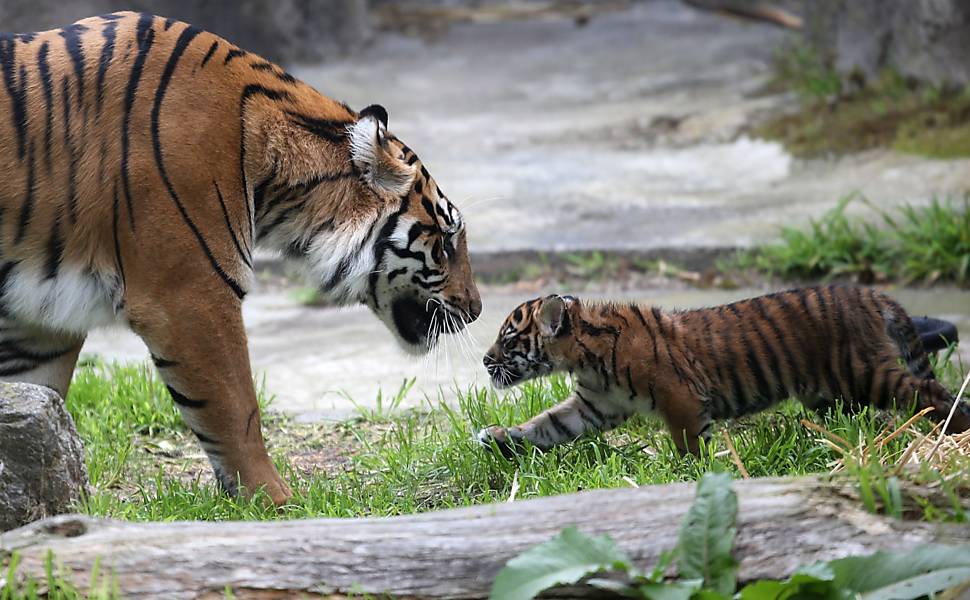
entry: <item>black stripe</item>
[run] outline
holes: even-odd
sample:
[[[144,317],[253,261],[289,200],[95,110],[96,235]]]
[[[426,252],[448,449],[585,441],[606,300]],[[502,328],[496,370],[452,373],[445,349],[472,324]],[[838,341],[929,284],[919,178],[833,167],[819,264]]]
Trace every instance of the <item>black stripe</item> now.
[[[575,393],[577,397],[582,403],[601,423],[605,423],[607,419],[606,418],[603,413],[599,410],[590,402],[577,390]]]
[[[207,63],[212,57],[217,50],[219,46],[219,42],[218,41],[213,41],[210,47],[204,57],[200,65],[203,69]]]
[[[547,416],[554,429],[556,429],[559,434],[571,438],[577,436],[571,430],[567,428],[561,420],[554,414],[550,412]]]
[[[849,363],[850,359],[848,352],[848,342],[844,339],[845,325],[842,302],[839,297],[841,291],[837,288],[829,287],[828,291],[831,296],[833,323],[835,338],[834,346],[837,350],[834,357],[829,353],[831,369],[840,387],[843,400],[847,404],[851,403],[855,395],[854,386],[854,374]]]
[[[762,398],[772,402],[776,400],[783,399],[786,389],[782,375],[782,370],[778,358],[778,354],[775,348],[771,345],[765,335],[758,326],[756,322],[752,321],[751,328],[761,346],[764,355],[769,363],[767,371],[759,360],[759,367],[763,374],[768,384],[767,388],[770,392]]]
[[[252,268],[252,263],[250,258],[242,249],[231,223],[226,205],[217,182],[214,179],[213,182],[219,203],[224,217],[225,223],[237,252],[247,267]]]
[[[45,163],[47,167],[48,174],[51,174],[52,166],[51,150],[52,144],[53,118],[53,87],[50,68],[48,61],[49,43],[45,41],[41,46],[38,52],[38,71],[42,84],[45,103],[45,130],[44,141]]]
[[[182,407],[193,409],[202,409],[207,403],[207,401],[190,399],[177,391],[171,386],[166,386],[175,403]]]
[[[68,78],[64,77],[62,81],[63,131],[64,143],[67,154],[68,177],[67,184],[67,201],[68,213],[71,224],[76,223],[77,218],[76,209],[77,198],[76,185],[76,176],[78,164],[78,160],[73,141],[70,119],[70,90]]]
[[[64,245],[60,230],[61,226],[61,218],[60,211],[58,211],[51,229],[47,250],[46,279],[53,279],[57,277],[60,265],[63,257]]]
[[[11,100],[11,113],[12,123],[17,135],[18,158],[22,160],[26,154],[27,122],[27,73],[25,65],[21,65],[18,78],[16,70],[16,37],[4,34],[0,36],[0,67],[2,71],[4,83]]]
[[[353,123],[347,120],[340,120],[322,119],[316,118],[290,111],[286,111],[286,114],[291,117],[294,124],[322,139],[335,144],[341,143],[346,139],[347,133],[347,127]]]
[[[650,338],[652,345],[652,353],[653,359],[656,363],[658,357],[657,340],[652,328],[646,320],[639,306],[635,304],[631,304],[631,308],[641,323]]]
[[[274,220],[268,225],[260,227],[257,235],[257,239],[263,239],[269,236],[274,229],[285,223],[292,213],[303,208],[303,203],[298,202],[291,205],[280,211],[279,212]]]
[[[169,83],[180,58],[189,44],[202,31],[190,26],[182,31],[168,60],[160,80],[151,114],[151,127],[152,141],[157,168],[170,197],[176,206],[185,224],[189,227],[213,269],[217,274],[240,300],[244,297],[245,293],[241,286],[224,270],[215,257],[204,238],[202,233],[191,218],[177,194],[165,168],[160,141],[159,119],[162,102]]]
[[[892,361],[883,355],[876,358],[877,367],[871,370],[870,375],[869,390],[870,394],[868,399],[868,403],[877,406],[879,406],[886,391],[886,375],[880,367],[880,365]]]
[[[626,369],[626,374],[627,384],[630,391],[630,399],[631,401],[635,400],[636,396],[638,395],[632,377],[631,368],[628,366]]]
[[[168,368],[176,366],[179,364],[177,361],[165,359],[156,355],[152,353],[150,356],[153,363],[157,368]]]
[[[60,34],[65,42],[66,49],[72,61],[77,82],[77,96],[78,108],[83,110],[86,120],[86,108],[84,104],[84,78],[85,58],[81,42],[80,35],[86,32],[89,28],[80,24],[76,23],[61,29]]]
[[[0,301],[5,294],[8,282],[13,270],[19,263],[19,261],[11,261],[3,264],[0,268]]]
[[[773,317],[771,317],[765,307],[761,298],[754,298],[752,302],[759,314],[761,320],[767,324],[773,335],[776,344],[781,347],[784,362],[791,380],[792,386],[797,386],[797,369],[794,356],[780,327]],[[783,391],[788,391],[784,386],[783,374],[780,370],[776,373],[780,383],[782,383]],[[762,335],[762,340],[766,348],[769,348],[767,342]]]
[[[27,180],[24,199],[21,204],[20,215],[17,231],[15,238],[15,244],[19,244],[24,238],[27,228],[31,221],[36,184],[35,179],[35,172],[34,149],[33,144],[30,144],[28,151],[27,166]]]
[[[192,433],[196,436],[199,441],[206,444],[217,445],[221,444],[217,440],[213,439],[194,429],[191,429]]]
[[[178,21],[172,18],[166,18],[163,25],[163,31],[167,31],[170,28],[176,23],[178,22]]]
[[[771,403],[774,399],[773,390],[763,366],[759,360],[749,339],[745,335],[744,340],[746,350],[746,360],[750,371],[755,378],[756,388],[761,403],[756,403],[756,408],[762,408]]]
[[[262,214],[262,208],[266,195],[267,191],[278,175],[278,168],[274,161],[272,172],[256,184],[253,191],[253,200],[254,212],[258,215]]]
[[[258,407],[252,410],[247,419],[246,434],[247,439],[249,435],[251,427],[253,423],[258,417]]]
[[[253,70],[269,72],[281,81],[292,84],[296,82],[296,78],[290,74],[282,70],[274,64],[267,62],[259,62],[249,65]]]
[[[402,198],[402,203],[398,211],[388,217],[377,236],[373,248],[374,267],[368,279],[368,292],[371,297],[373,308],[377,309],[380,305],[377,295],[377,286],[380,271],[384,269],[384,256],[387,250],[393,248],[390,238],[397,226],[400,216],[409,210],[410,202],[409,196],[405,194]]]
[[[124,270],[120,245],[119,232],[119,228],[120,212],[117,179],[113,183],[112,206],[112,231],[114,246],[116,264],[121,278],[122,288],[126,288],[126,278]]]
[[[122,186],[127,205],[129,226],[131,230],[135,231],[135,225],[128,171],[128,160],[130,140],[129,134],[131,114],[144,65],[154,40],[154,32],[152,28],[153,16],[148,14],[141,14],[138,21],[136,37],[138,46],[138,53],[134,63],[126,90],[122,126],[121,141],[122,145],[121,156],[121,164]]]
[[[35,367],[42,363],[48,362],[62,356],[72,350],[73,346],[67,348],[62,350],[57,350],[46,352],[40,352],[28,350],[20,346],[14,341],[7,340],[0,343],[0,361],[24,360],[33,362]]]
[[[372,221],[365,235],[361,240],[358,247],[343,257],[335,271],[323,286],[324,290],[330,291],[346,278],[349,274],[351,264],[355,258],[361,254],[372,234],[377,223],[376,221]]]
[[[104,26],[101,33],[104,41],[100,55],[96,83],[97,90],[96,103],[96,112],[99,116],[101,110],[104,98],[104,85],[106,74],[112,60],[116,37],[117,26],[117,22],[113,21],[108,21]]]
[[[250,239],[255,225],[253,213],[253,208],[250,204],[249,182],[245,167],[245,109],[247,101],[254,96],[259,95],[274,101],[291,98],[290,94],[286,91],[270,89],[257,84],[251,84],[246,86],[241,94],[239,102],[240,136],[239,161],[240,177],[245,198],[244,204],[246,208],[247,225],[250,229]],[[242,236],[243,241],[247,240],[246,236]]]
[[[244,57],[247,53],[246,51],[238,48],[234,48],[229,51],[226,56],[224,60],[224,65],[228,65],[231,61],[238,57]]]

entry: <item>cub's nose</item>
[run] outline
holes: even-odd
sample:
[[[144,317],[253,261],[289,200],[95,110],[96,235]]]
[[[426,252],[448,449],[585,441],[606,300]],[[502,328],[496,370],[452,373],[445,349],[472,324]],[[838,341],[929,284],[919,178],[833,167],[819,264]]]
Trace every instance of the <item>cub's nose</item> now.
[[[491,351],[488,351],[484,356],[483,361],[483,365],[488,369],[497,362]]]

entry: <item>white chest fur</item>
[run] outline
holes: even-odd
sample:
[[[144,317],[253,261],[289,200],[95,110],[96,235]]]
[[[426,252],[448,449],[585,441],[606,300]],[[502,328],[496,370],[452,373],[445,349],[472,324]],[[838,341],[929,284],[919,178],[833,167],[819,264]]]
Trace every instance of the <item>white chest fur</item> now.
[[[51,329],[82,334],[94,328],[116,323],[119,317],[113,306],[114,287],[108,280],[92,273],[62,268],[54,278],[49,278],[43,270],[23,265],[19,265],[12,270],[7,280],[1,304],[14,319]]]

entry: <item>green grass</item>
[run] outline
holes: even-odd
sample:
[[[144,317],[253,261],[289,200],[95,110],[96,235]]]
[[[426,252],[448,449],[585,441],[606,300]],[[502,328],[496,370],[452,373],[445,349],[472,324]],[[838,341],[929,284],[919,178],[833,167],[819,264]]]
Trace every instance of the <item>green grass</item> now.
[[[670,437],[657,419],[636,418],[616,431],[546,452],[528,451],[511,462],[477,445],[472,436],[484,425],[519,423],[568,396],[569,384],[563,376],[536,381],[503,395],[482,388],[461,392],[456,406],[428,399],[423,410],[399,411],[399,404],[413,382],[406,381],[399,392],[383,399],[379,410],[364,411],[359,418],[341,423],[302,425],[270,412],[264,422],[276,463],[296,494],[290,505],[278,510],[268,508],[264,498],[232,499],[219,492],[211,482],[203,456],[182,423],[161,382],[147,365],[107,365],[96,362],[79,367],[67,403],[85,445],[92,488],[77,510],[91,515],[142,521],[193,520],[261,520],[312,517],[350,517],[397,515],[508,500],[513,493],[518,500],[597,488],[612,488],[695,480],[708,471],[740,476],[718,430],[699,458],[679,456]],[[723,424],[750,476],[787,476],[828,472],[840,454],[819,440],[819,434],[803,426],[799,419],[808,418],[857,447],[889,428],[885,415],[847,415],[837,410],[822,416],[805,411],[799,403],[787,402],[775,410]],[[967,515],[952,481],[942,482],[939,474],[925,470],[918,476],[942,489],[949,501],[936,502],[900,497],[895,473],[880,464],[891,464],[903,454],[912,437],[905,433],[872,455],[865,465],[849,465],[866,507],[891,515],[938,520],[967,520]],[[0,591],[0,600],[27,600],[40,597],[43,587],[57,591],[49,598],[83,598],[59,576],[54,558],[44,586],[32,581]],[[955,390],[965,369],[945,355],[937,365],[937,373],[948,387]],[[302,452],[344,451],[340,460],[296,464]],[[101,577],[91,598],[112,598],[110,583]],[[16,558],[0,554],[0,565],[13,583]],[[262,390],[259,397],[265,411],[268,401]],[[926,432],[931,424],[920,422],[917,429]]]
[[[367,412],[359,419],[337,424],[300,425],[270,412],[265,422],[271,448],[280,469],[296,493],[291,505],[278,512],[267,508],[262,498],[244,500],[228,498],[197,473],[208,473],[200,451],[184,427],[163,386],[148,367],[93,364],[79,369],[67,403],[85,443],[92,490],[78,509],[89,514],[135,520],[199,519],[204,520],[291,518],[318,516],[347,517],[402,514],[507,500],[516,480],[519,499],[593,489],[694,480],[706,471],[738,473],[718,433],[699,458],[678,456],[670,437],[656,419],[638,418],[604,436],[586,438],[545,453],[531,451],[510,462],[475,444],[474,433],[488,424],[517,424],[566,397],[570,390],[566,379],[558,377],[530,383],[501,396],[490,390],[474,389],[461,392],[456,406],[428,399],[423,410],[394,411],[402,394],[393,394],[380,411]],[[856,444],[877,434],[885,425],[883,418],[868,415],[848,416],[838,412],[820,418],[791,401],[776,410],[724,424],[750,476],[780,476],[824,472],[840,455],[818,441],[818,435],[798,423],[801,418],[816,419],[824,427]],[[313,450],[327,456],[340,451],[340,460],[296,465],[286,459]],[[884,449],[885,456],[899,456],[910,439],[904,435]],[[951,385],[960,375],[954,365],[947,372]]]
[[[811,220],[807,228],[782,227],[780,242],[764,245],[751,251],[741,253],[733,264],[722,265],[723,269],[752,268],[766,274],[787,279],[805,280],[836,277],[850,277],[865,283],[890,280],[931,283],[939,281],[970,285],[970,196],[961,200],[935,200],[924,206],[905,205],[892,212],[882,210],[863,198],[848,195],[818,220]],[[846,207],[853,201],[862,202],[872,208],[879,220],[878,224],[851,218],[845,214]]]
[[[780,141],[795,155],[808,157],[833,153],[850,153],[877,147],[889,147],[899,151],[938,158],[970,157],[970,89],[947,89],[909,81],[892,72],[886,72],[874,80],[866,81],[843,77],[805,45],[793,45],[782,51],[776,59],[774,79],[768,84],[768,91],[794,90],[800,100],[798,110],[776,116],[756,126],[753,131],[756,136]]]

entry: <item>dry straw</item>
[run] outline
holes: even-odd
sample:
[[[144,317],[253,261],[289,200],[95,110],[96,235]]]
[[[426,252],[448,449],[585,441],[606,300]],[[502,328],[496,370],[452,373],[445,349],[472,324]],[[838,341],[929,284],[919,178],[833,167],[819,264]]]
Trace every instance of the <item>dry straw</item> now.
[[[970,373],[968,373],[956,397],[948,415],[942,424],[937,424],[925,435],[913,425],[933,409],[928,408],[921,411],[891,431],[892,423],[870,441],[862,440],[854,446],[841,437],[812,422],[802,419],[801,424],[821,434],[820,442],[840,453],[840,458],[831,463],[832,473],[845,471],[847,463],[866,464],[875,457],[882,466],[894,466],[893,473],[898,476],[908,467],[926,465],[936,470],[944,480],[955,480],[962,477],[967,481],[959,487],[970,487],[970,431],[949,435],[944,434],[970,382]],[[904,434],[913,438],[897,461],[880,451],[890,442]]]

